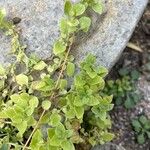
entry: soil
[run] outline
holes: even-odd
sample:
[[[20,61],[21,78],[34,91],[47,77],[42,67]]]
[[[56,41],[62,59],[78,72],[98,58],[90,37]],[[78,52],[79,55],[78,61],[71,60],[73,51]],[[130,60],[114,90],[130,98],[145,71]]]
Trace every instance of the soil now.
[[[115,134],[116,132],[116,137],[113,142],[114,143],[122,146],[127,150],[150,150],[150,140],[148,141],[147,139],[146,143],[141,145],[137,143],[136,139],[135,138],[135,134],[131,126],[131,119],[136,117],[141,114],[145,113],[150,120],[150,1],[149,3],[142,18],[137,26],[133,35],[130,41],[130,42],[134,44],[142,49],[142,52],[138,52],[137,50],[127,47],[122,55],[122,56],[116,65],[112,69],[110,73],[109,78],[117,78],[118,74],[117,73],[119,69],[123,67],[127,67],[131,69],[131,70],[136,68],[140,73],[141,71],[141,76],[137,84],[137,86],[139,89],[143,94],[144,95],[140,102],[135,108],[128,110],[126,109],[122,106],[115,106],[113,111],[111,113],[112,118],[113,122],[113,127],[112,129]]]

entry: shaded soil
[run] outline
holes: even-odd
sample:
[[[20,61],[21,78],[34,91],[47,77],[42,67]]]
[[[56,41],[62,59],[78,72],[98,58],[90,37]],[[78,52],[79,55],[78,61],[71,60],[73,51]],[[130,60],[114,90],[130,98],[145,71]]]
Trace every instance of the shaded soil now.
[[[131,70],[136,68],[140,73],[141,71],[141,76],[138,82],[137,87],[139,87],[139,89],[143,94],[144,95],[139,104],[133,109],[128,110],[126,109],[122,106],[115,106],[114,110],[111,113],[112,118],[113,122],[113,132],[116,133],[116,138],[113,142],[117,144],[117,145],[121,145],[127,150],[149,150],[150,148],[150,140],[145,143],[145,144],[141,145],[137,143],[135,138],[135,134],[132,129],[131,124],[131,119],[141,114],[145,113],[150,120],[150,2],[141,20],[137,26],[135,31],[130,41],[132,43],[141,48],[143,52],[138,52],[128,47],[127,47],[122,55],[122,56],[118,62],[111,71],[109,77],[107,78],[113,78],[113,79],[117,78],[118,74],[118,70],[123,67],[127,67],[131,69]]]

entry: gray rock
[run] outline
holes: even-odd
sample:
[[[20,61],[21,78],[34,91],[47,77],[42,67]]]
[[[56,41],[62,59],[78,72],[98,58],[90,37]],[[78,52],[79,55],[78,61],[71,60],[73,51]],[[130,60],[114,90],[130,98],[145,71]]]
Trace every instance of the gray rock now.
[[[93,19],[93,24],[90,32],[87,34],[78,35],[78,39],[75,49],[72,50],[76,57],[77,62],[83,59],[87,53],[94,53],[97,57],[97,63],[107,67],[107,68],[111,68],[120,56],[134,29],[143,12],[148,0],[107,0],[106,5],[107,9],[104,15],[100,16],[92,13],[91,15]],[[0,0],[0,7],[5,8],[7,12],[8,16],[6,16],[10,19],[17,17],[21,18],[21,22],[17,25],[21,30],[21,37],[25,45],[27,45],[27,52],[30,53],[34,52],[44,59],[48,58],[52,53],[52,46],[54,42],[59,36],[59,30],[58,26],[60,18],[63,16],[63,0],[29,0]],[[7,38],[0,31],[0,63],[6,63],[10,61],[10,57],[7,55],[10,50],[9,39]]]

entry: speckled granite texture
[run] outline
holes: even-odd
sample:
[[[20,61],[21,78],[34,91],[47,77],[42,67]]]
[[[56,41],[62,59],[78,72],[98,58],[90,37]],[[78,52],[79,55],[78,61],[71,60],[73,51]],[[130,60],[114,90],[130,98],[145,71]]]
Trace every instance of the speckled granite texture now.
[[[72,50],[76,57],[77,62],[83,59],[87,53],[94,53],[97,57],[97,63],[106,66],[107,68],[111,68],[117,60],[122,52],[132,33],[135,27],[143,12],[148,0],[107,0],[106,6],[107,8],[106,12],[102,16],[98,16],[95,14],[91,14],[93,17],[93,23],[91,31],[87,34],[79,35],[77,45],[74,50]],[[25,45],[27,45],[27,52],[29,53],[34,52],[44,59],[50,57],[52,50],[52,45],[59,35],[58,26],[60,18],[63,16],[63,0],[0,0],[0,7],[5,8],[8,14],[7,18],[12,19],[15,17],[21,18],[21,22],[17,25],[21,32],[21,37]],[[0,63],[7,63],[10,59],[7,55],[10,49],[9,44],[9,40],[0,31]]]

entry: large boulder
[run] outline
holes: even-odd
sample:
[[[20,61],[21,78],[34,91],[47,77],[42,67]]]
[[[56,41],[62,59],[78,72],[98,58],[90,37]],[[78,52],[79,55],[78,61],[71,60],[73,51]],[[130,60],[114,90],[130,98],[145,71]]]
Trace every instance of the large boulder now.
[[[96,14],[89,13],[93,19],[92,28],[88,34],[79,34],[77,40],[78,38],[76,45],[72,51],[76,57],[76,61],[79,61],[83,59],[87,53],[94,53],[97,57],[97,63],[107,67],[107,68],[111,68],[117,60],[122,52],[134,30],[135,27],[143,12],[148,0],[106,0],[106,9],[103,15],[100,16]],[[7,12],[8,16],[7,17],[12,20],[17,17],[21,18],[21,22],[17,25],[21,32],[21,37],[24,45],[27,45],[27,52],[30,53],[34,52],[42,58],[45,59],[49,57],[52,53],[52,46],[54,42],[59,36],[59,21],[63,15],[63,8],[64,0],[6,0],[0,0],[0,8],[5,8]],[[11,60],[8,54],[10,50],[10,40],[5,35],[0,32],[0,63],[6,63]]]

